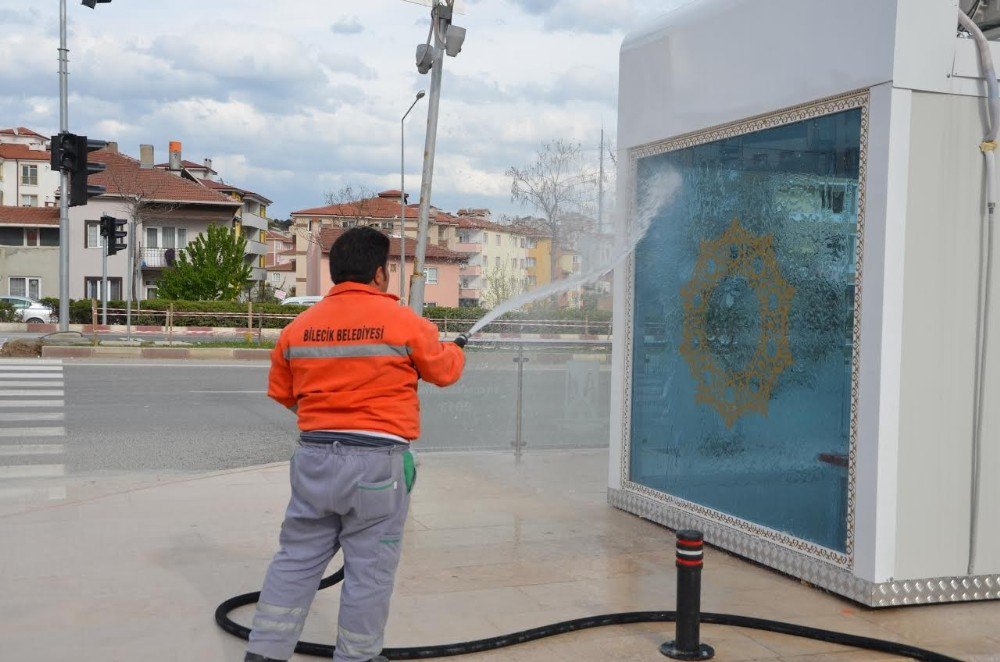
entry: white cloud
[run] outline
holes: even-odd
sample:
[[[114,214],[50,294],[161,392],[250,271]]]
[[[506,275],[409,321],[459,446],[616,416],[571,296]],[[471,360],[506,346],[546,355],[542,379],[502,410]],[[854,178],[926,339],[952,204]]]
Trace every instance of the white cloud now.
[[[211,156],[225,180],[273,198],[275,215],[323,203],[323,193],[351,182],[378,188],[398,187],[399,120],[417,90],[429,88],[429,77],[415,73],[413,48],[426,37],[428,9],[396,0],[352,4],[349,13],[328,0],[297,0],[294,13],[283,3],[248,3],[243,0],[174,0],[170,3],[110,3],[93,12],[74,6],[70,13],[71,129],[118,143],[123,151],[136,155],[139,143],[153,143],[163,158],[169,139],[183,140],[185,157],[196,161]],[[445,61],[434,203],[444,208],[491,206],[497,211],[518,211],[509,201],[505,167],[528,162],[540,143],[560,137],[596,147],[600,123],[614,127],[618,51],[626,22],[618,18],[660,9],[658,0],[477,0],[455,22],[469,30],[463,54]],[[31,9],[0,9],[0,20],[18,27],[0,34],[0,113],[7,123],[53,133],[58,125],[55,29],[58,3],[32,3]],[[407,189],[418,189],[427,101],[418,103],[406,128]]]

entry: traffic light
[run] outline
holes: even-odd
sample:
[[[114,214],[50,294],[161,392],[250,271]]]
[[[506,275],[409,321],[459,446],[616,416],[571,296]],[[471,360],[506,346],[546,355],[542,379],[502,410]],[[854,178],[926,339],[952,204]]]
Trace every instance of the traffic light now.
[[[105,141],[91,140],[84,136],[64,132],[52,137],[50,162],[53,170],[58,170],[69,174],[70,178],[69,206],[85,205],[89,198],[105,193],[105,187],[88,183],[88,176],[104,171],[107,166],[103,163],[89,161],[88,153],[104,148],[107,144]]]
[[[127,247],[125,240],[128,233],[123,229],[128,221],[122,219],[118,219],[106,214],[100,218],[100,235],[104,237],[108,255],[113,255]]]
[[[94,10],[96,4],[109,3],[113,0],[82,0],[82,4]]]

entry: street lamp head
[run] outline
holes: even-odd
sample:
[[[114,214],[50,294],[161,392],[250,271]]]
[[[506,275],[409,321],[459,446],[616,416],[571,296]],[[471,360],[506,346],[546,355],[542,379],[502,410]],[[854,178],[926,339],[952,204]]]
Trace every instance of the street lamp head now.
[[[424,90],[419,90],[416,95],[416,99],[418,100],[424,97],[426,93],[425,92]]]
[[[103,3],[109,3],[113,0],[82,0],[82,4],[92,9],[95,9],[96,4]]]

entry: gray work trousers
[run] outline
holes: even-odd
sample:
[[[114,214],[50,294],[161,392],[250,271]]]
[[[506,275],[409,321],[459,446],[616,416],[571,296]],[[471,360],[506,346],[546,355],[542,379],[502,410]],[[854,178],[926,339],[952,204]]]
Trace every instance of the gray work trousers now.
[[[340,604],[335,660],[339,662],[360,662],[369,660],[381,652],[409,500],[403,465],[404,446],[388,448],[367,448],[334,443],[324,444],[301,442],[290,463],[291,497],[280,533],[280,548],[269,566],[253,621],[247,651],[277,660],[290,659],[324,571],[337,550],[343,548],[345,573]]]

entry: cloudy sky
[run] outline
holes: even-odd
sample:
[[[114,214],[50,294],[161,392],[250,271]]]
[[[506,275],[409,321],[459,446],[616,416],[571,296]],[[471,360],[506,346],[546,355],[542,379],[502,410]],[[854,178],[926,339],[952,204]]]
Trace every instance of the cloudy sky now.
[[[122,151],[137,157],[139,143],[154,143],[158,161],[165,161],[168,141],[182,140],[185,158],[198,162],[209,156],[226,182],[255,190],[275,200],[270,216],[283,219],[292,210],[323,204],[324,194],[349,184],[380,189],[399,187],[399,120],[417,91],[429,85],[429,76],[418,75],[413,63],[414,46],[426,38],[430,10],[401,0],[169,0],[117,0],[90,10],[70,0],[70,129],[119,143]],[[625,32],[663,10],[663,0],[466,0],[467,13],[454,21],[469,30],[462,55],[446,59],[433,199],[439,208],[488,207],[499,213],[515,213],[504,168],[528,163],[540,143],[559,137],[581,142],[596,165],[601,122],[613,137],[616,120],[617,53]],[[58,131],[57,1],[0,0],[0,126],[24,125],[48,135]],[[427,99],[420,102],[407,123],[407,190],[418,191]]]

